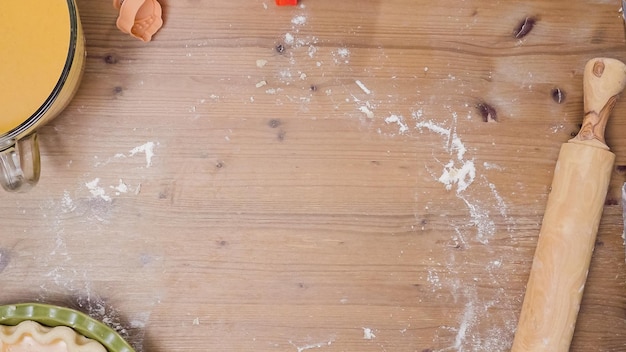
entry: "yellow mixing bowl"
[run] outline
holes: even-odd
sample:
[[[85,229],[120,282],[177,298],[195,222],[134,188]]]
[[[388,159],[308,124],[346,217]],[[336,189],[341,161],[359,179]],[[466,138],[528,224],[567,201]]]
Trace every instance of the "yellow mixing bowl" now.
[[[67,105],[75,93],[80,83],[85,61],[85,46],[83,33],[76,5],[74,0],[22,0],[5,2],[0,13],[0,65],[0,147],[0,183],[5,190],[20,191],[29,189],[38,182],[40,171],[39,150],[36,133],[36,129],[59,114]]]

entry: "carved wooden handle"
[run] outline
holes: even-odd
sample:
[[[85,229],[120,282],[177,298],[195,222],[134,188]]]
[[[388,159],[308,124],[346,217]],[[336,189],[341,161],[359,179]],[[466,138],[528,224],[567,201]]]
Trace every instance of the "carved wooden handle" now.
[[[600,142],[606,146],[604,134],[606,124],[619,95],[625,87],[626,83],[626,65],[619,60],[607,58],[596,58],[589,61],[585,67],[583,80],[584,102],[584,110],[585,114],[582,127],[578,134],[573,141],[591,141],[595,140]]]
[[[570,346],[581,301],[615,158],[604,142],[604,131],[608,117],[615,104],[618,95],[624,87],[626,80],[626,65],[614,59],[599,58],[589,61],[584,71],[584,100],[585,116],[580,134],[561,147],[532,265],[516,333],[511,352],[567,352]]]

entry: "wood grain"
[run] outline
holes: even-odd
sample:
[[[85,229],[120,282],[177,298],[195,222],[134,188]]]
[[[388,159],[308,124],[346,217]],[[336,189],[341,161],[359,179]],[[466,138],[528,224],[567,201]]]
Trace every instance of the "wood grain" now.
[[[115,11],[109,2],[78,0],[89,53],[80,91],[63,114],[40,130],[43,164],[40,185],[27,195],[0,194],[1,303],[35,300],[77,307],[120,328],[139,351],[309,351],[508,351],[511,344],[560,146],[578,132],[583,109],[582,74],[585,62],[596,55],[625,59],[623,27],[615,4],[602,2],[364,1],[357,3],[322,0],[301,2],[306,7],[278,8],[271,1],[217,2],[190,0],[162,1],[166,24],[147,45],[116,30]],[[619,166],[613,172],[571,351],[620,351],[626,343],[624,256],[620,196],[626,173]],[[616,166],[626,165],[626,106],[618,102],[607,126],[606,141],[616,155]],[[477,174],[465,190],[438,181],[444,172],[467,167],[471,161]],[[522,39],[513,34],[529,16],[537,20]],[[303,26],[291,23],[296,15],[307,18]],[[153,141],[153,156],[147,160],[144,150]],[[552,90],[559,88],[564,97],[558,104]],[[369,95],[356,84],[357,79],[370,90]],[[459,160],[458,142],[466,149]]]

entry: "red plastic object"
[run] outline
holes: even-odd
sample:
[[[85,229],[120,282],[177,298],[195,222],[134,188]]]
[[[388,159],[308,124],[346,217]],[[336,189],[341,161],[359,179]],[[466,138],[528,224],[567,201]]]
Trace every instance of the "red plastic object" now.
[[[276,5],[281,6],[293,6],[297,5],[297,0],[276,0]]]

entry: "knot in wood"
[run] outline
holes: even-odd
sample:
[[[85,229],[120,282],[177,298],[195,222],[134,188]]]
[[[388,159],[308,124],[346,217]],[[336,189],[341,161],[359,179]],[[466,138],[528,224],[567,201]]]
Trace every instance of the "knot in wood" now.
[[[599,78],[601,77],[604,71],[605,67],[605,65],[603,61],[599,60],[594,63],[594,65],[592,71],[594,75],[595,76]]]

